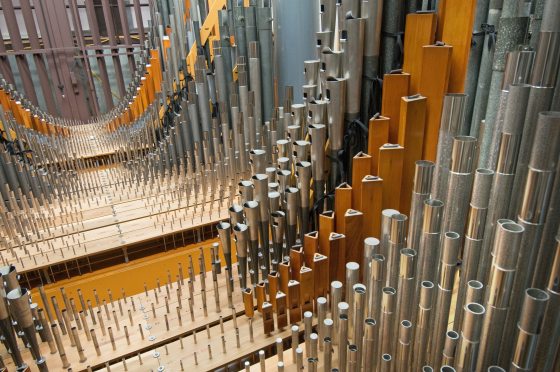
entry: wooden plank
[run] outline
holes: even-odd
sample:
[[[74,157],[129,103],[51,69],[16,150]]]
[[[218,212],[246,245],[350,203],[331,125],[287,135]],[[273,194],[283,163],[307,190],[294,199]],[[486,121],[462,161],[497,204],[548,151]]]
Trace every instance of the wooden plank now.
[[[414,94],[418,93],[418,85],[421,71],[422,53],[422,47],[425,45],[432,45],[435,41],[435,37],[437,18],[436,13],[409,13],[406,17],[406,24],[404,38],[404,48],[403,71],[410,73],[410,86],[409,93]]]
[[[420,95],[402,97],[401,106],[401,118],[399,128],[399,142],[404,148],[404,155],[401,194],[399,211],[404,214],[409,215],[415,168],[415,162],[422,159],[422,150],[423,146],[426,112],[426,98]]]
[[[386,144],[379,149],[379,164],[378,173],[379,177],[383,179],[382,205],[382,209],[394,209],[399,210],[400,200],[400,195],[402,180],[402,173],[404,157],[404,149],[402,146],[394,144]]]
[[[348,209],[344,215],[344,221],[342,234],[346,235],[346,249],[345,262],[355,262],[359,264],[362,262],[363,258],[364,243],[363,234],[363,213],[353,209]],[[360,266],[360,274],[363,274],[363,268]]]
[[[329,244],[329,238],[331,233],[335,231],[335,215],[334,211],[325,211],[319,215],[319,247],[318,252],[324,255],[327,255]]]
[[[362,210],[362,202],[361,197],[362,185],[361,181],[366,175],[371,174],[371,156],[362,152],[357,153],[352,160],[352,208],[359,210]]]
[[[380,237],[382,204],[382,186],[383,180],[377,176],[367,175],[362,179],[362,211],[364,215],[363,222],[363,231],[364,237]]]
[[[435,161],[436,157],[442,107],[443,107],[443,99],[447,90],[449,78],[451,56],[453,48],[449,45],[434,45],[424,46],[422,56],[422,66],[418,92],[427,98],[426,115],[426,121],[422,159],[426,160]]]
[[[400,114],[400,97],[409,95],[409,90],[410,74],[406,73],[397,72],[395,73],[385,74],[383,83],[381,115],[390,118],[389,131],[389,143],[397,143],[398,139],[398,129]]]
[[[335,189],[335,232],[341,232],[343,227],[343,222],[344,216],[347,210],[352,208],[352,187],[346,183],[343,183]]]
[[[389,131],[390,119],[387,117],[381,116],[377,116],[370,119],[369,123],[368,138],[368,153],[371,157],[371,167],[372,175],[377,175],[378,166],[379,162],[379,153],[378,151],[381,146],[389,142]]]
[[[445,18],[442,29],[442,41],[447,44],[453,46],[453,52],[451,56],[451,65],[448,89],[448,93],[464,93],[467,72],[467,68],[471,46],[472,33],[477,0],[463,0],[461,1],[445,1],[443,5],[445,8],[443,16]]]

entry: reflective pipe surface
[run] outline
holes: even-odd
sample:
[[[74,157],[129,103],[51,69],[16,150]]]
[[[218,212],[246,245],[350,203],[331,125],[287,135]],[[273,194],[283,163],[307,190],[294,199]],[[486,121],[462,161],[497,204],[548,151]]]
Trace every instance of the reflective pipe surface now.
[[[419,301],[416,319],[416,325],[414,335],[414,339],[413,366],[416,371],[426,364],[428,357],[428,342],[432,325],[431,327],[432,310],[435,294],[435,287],[433,283],[429,281],[422,281],[420,284]]]
[[[410,211],[407,244],[409,248],[417,250],[419,249],[422,226],[424,206],[424,201],[429,199],[435,164],[432,162],[424,160],[418,160],[415,165],[415,173],[411,201],[411,207]]]
[[[471,372],[475,370],[479,352],[480,340],[483,320],[485,312],[485,308],[481,304],[471,302],[466,304],[464,307],[464,314],[463,321],[461,325],[461,339],[460,339],[455,360],[455,365],[458,372]]]

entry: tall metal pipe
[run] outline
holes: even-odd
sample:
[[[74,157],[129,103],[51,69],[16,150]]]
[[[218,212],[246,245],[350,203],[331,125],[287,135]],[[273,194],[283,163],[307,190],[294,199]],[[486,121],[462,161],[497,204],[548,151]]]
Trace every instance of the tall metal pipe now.
[[[420,243],[418,262],[418,269],[417,282],[425,280],[435,282],[437,275],[437,271],[433,269],[437,266],[437,262],[439,255],[439,245],[441,234],[441,226],[444,203],[436,199],[427,199],[424,203],[424,211],[422,233]]]
[[[415,171],[411,201],[411,206],[409,220],[409,225],[407,243],[408,247],[418,251],[420,247],[420,241],[422,228],[424,205],[424,201],[429,199],[435,165],[433,162],[422,160],[418,160],[415,164]]]
[[[490,191],[492,182],[494,175],[494,171],[483,169],[477,169],[475,172],[468,216],[465,230],[463,247],[462,264],[460,270],[460,276],[458,289],[456,310],[454,318],[458,325],[461,324],[463,305],[468,282],[478,278],[477,272],[480,266],[489,266],[489,263],[481,261],[481,251],[483,242],[485,225],[488,208]]]
[[[549,299],[546,311],[544,316],[542,328],[542,333],[540,337],[536,352],[536,361],[535,370],[538,371],[548,372],[553,371],[555,355],[558,355],[560,343],[560,251],[560,236],[556,236],[556,242],[555,253],[551,271],[546,289]]]
[[[432,338],[430,342],[430,358],[432,365],[437,366],[440,364],[446,332],[447,331],[450,308],[455,278],[455,273],[461,244],[460,235],[455,232],[446,232],[443,238],[442,245],[438,285],[436,299]]]
[[[412,323],[408,320],[402,320],[399,325],[399,336],[397,345],[396,362],[396,371],[404,371],[410,368],[411,364],[410,363],[412,348],[411,342],[412,340]]]
[[[391,287],[385,287],[382,291],[382,299],[379,331],[378,340],[378,350],[377,355],[390,354],[392,355],[397,342],[393,336],[393,329],[396,306],[396,290]],[[383,364],[382,360],[380,366]]]
[[[388,245],[388,257],[386,279],[386,286],[397,288],[399,281],[399,266],[401,249],[404,248],[406,240],[407,222],[408,218],[406,215],[398,213],[391,216],[391,221]]]
[[[414,341],[413,364],[414,369],[418,370],[425,365],[428,359],[428,343],[431,327],[432,310],[435,288],[434,284],[429,281],[422,281],[420,284],[419,301],[416,319],[416,328],[414,334]]]
[[[513,285],[514,293],[520,294],[525,288],[529,287],[536,265],[549,266],[545,264],[550,261],[549,250],[538,251],[551,196],[551,191],[560,155],[560,112],[540,112],[537,124],[525,187],[520,209],[517,220],[525,229],[521,243],[517,265],[517,271]],[[512,301],[512,310],[508,314],[504,336],[503,353],[501,360],[510,360],[513,343],[513,329],[521,311],[521,296],[513,296]],[[509,347],[506,352],[505,347]]]
[[[546,308],[550,298],[547,292],[536,288],[528,288],[525,292],[521,314],[517,325],[515,345],[511,362],[511,371],[529,371],[533,370],[536,359],[536,355],[535,351],[542,331],[543,321]]]
[[[483,318],[484,318],[485,310],[484,306],[477,303],[467,303],[464,307],[464,317],[461,326],[461,336],[457,350],[457,355],[455,359],[455,364],[458,372],[470,372],[475,371],[476,364],[478,357]]]
[[[511,306],[511,300],[516,294],[512,292],[513,280],[516,274],[517,259],[524,230],[522,225],[511,222],[507,222],[498,225],[494,240],[494,256],[490,278],[486,293],[486,314],[484,318],[480,340],[480,354],[477,361],[476,370],[481,371],[486,370],[489,366],[497,364],[500,344],[504,342],[503,337],[504,329],[507,313]]]
[[[416,262],[417,254],[415,250],[408,248],[403,248],[400,252],[400,268],[399,272],[397,308],[398,308],[396,320],[397,324],[403,321],[412,319],[414,294],[415,290],[415,283]]]

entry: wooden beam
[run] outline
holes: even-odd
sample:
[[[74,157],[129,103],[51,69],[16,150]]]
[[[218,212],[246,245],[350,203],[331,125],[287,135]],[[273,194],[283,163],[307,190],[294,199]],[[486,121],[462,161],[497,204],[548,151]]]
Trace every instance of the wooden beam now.
[[[378,174],[383,180],[382,205],[382,209],[394,209],[399,210],[400,200],[400,195],[402,180],[402,173],[404,157],[404,149],[402,146],[395,144],[386,144],[379,149],[379,165]]]
[[[443,15],[444,19],[442,34],[442,41],[447,44],[453,46],[453,52],[451,56],[451,68],[449,80],[448,93],[464,93],[467,71],[467,67],[471,45],[472,33],[477,0],[463,0],[461,1],[446,1],[443,5],[445,8]]]
[[[438,44],[423,47],[422,60],[422,66],[418,92],[427,98],[426,117],[426,121],[422,159],[426,160],[435,161],[436,157],[443,99],[448,87],[451,56],[453,48],[451,46]]]
[[[389,143],[396,143],[398,139],[398,129],[400,114],[400,97],[409,95],[409,88],[410,74],[398,72],[384,75],[383,89],[382,94],[382,102],[381,115],[390,118],[389,131]]]
[[[401,118],[399,128],[399,143],[405,148],[404,155],[401,194],[399,211],[404,214],[409,215],[415,168],[415,162],[422,159],[422,154],[424,135],[426,112],[426,98],[420,95],[402,97],[401,102]]]
[[[404,50],[403,71],[410,73],[410,86],[409,93],[414,94],[418,93],[418,85],[421,71],[422,53],[422,47],[425,45],[432,45],[435,41],[435,37],[437,18],[436,13],[409,13],[406,18],[406,25],[404,37]]]

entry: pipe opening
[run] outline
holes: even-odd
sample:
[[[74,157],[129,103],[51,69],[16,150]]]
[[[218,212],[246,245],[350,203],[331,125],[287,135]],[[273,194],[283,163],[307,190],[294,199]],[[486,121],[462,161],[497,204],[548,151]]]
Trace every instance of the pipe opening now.
[[[423,366],[422,368],[422,372],[433,372],[433,368],[429,366]]]
[[[352,345],[354,344],[348,346],[349,351],[356,352],[358,349],[357,345]]]
[[[383,354],[382,359],[385,361],[391,361],[392,359],[391,355],[387,354]]]
[[[494,174],[494,171],[489,169],[481,168],[479,168],[475,170],[476,175],[477,174],[490,175]]]
[[[360,285],[355,285],[354,287],[354,291],[359,294],[365,294],[366,292],[365,287],[364,287]]]
[[[382,293],[394,295],[396,294],[396,289],[395,289],[391,287],[384,287],[382,291],[384,292]]]
[[[524,231],[524,227],[516,223],[508,222],[507,223],[500,224],[504,230],[511,232],[519,233]]]
[[[367,325],[375,326],[376,325],[376,321],[372,318],[368,318],[364,320]]]
[[[491,366],[489,367],[487,372],[506,372],[502,367],[496,366]]]
[[[429,281],[422,281],[421,285],[423,289],[424,288],[430,288],[428,289],[434,288],[434,286],[433,282]]]
[[[471,288],[476,289],[481,289],[483,288],[483,284],[479,281],[475,280],[471,280],[468,282],[468,286]]]
[[[434,207],[443,207],[444,205],[444,204],[441,200],[435,199],[427,199],[424,203],[429,206]]]
[[[405,248],[401,249],[401,254],[406,256],[409,257],[415,257],[417,252],[416,251],[416,250],[409,248]]]
[[[455,368],[445,365],[447,366],[442,366],[440,370],[442,372],[454,372],[456,371]]]
[[[546,301],[549,299],[549,295],[544,291],[537,288],[529,288],[526,290],[526,294],[532,298],[530,299],[533,299],[539,301]]]
[[[446,333],[447,337],[453,340],[458,340],[459,338],[459,334],[455,331],[451,330]]]
[[[384,255],[380,254],[374,254],[372,258],[372,260],[378,261],[382,262],[386,260],[385,259]]]
[[[412,323],[408,320],[403,320],[402,322],[401,320],[401,325],[406,328],[408,328],[412,327]]]
[[[406,215],[402,214],[398,213],[400,214],[394,214],[390,217],[393,219],[399,221],[405,221],[409,218]]]
[[[445,237],[449,239],[459,239],[460,237],[460,235],[458,233],[451,231],[445,233]]]
[[[481,304],[475,303],[470,303],[466,305],[468,311],[469,311],[475,314],[480,315],[485,313],[485,308]]]

